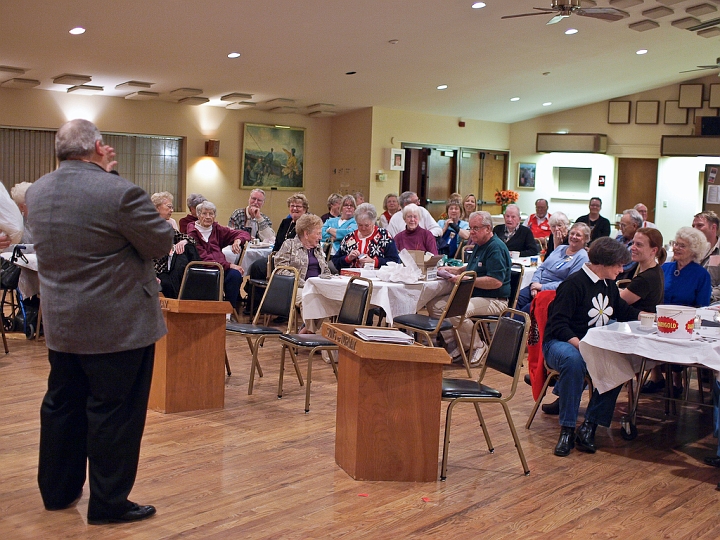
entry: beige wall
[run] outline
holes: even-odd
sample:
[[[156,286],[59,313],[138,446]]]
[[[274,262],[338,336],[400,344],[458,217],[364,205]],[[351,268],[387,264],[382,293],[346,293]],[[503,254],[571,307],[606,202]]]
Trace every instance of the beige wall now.
[[[330,189],[326,195],[326,199],[330,192],[336,192],[344,194],[360,191],[368,198],[369,192],[370,158],[373,118],[373,112],[371,108],[365,108],[332,118],[332,136],[330,166]]]
[[[369,188],[371,202],[380,210],[385,193],[398,192],[400,187],[400,171],[389,171],[389,149],[401,147],[402,143],[418,143],[441,146],[474,148],[488,150],[508,150],[510,146],[509,124],[471,120],[466,120],[466,126],[462,128],[458,126],[459,119],[455,117],[448,117],[377,107],[372,108],[372,141]],[[379,182],[375,180],[376,173],[382,169],[387,175],[387,181]]]
[[[242,127],[244,122],[288,125],[306,128],[305,153],[305,191],[313,211],[323,214],[329,186],[331,123],[329,119],[315,119],[300,115],[275,115],[261,111],[238,111],[206,106],[194,107],[159,101],[145,102],[130,101],[115,97],[91,96],[75,96],[53,91],[0,89],[0,125],[16,127],[57,128],[69,119],[81,117],[93,121],[101,131],[179,136],[187,136],[187,176],[186,193],[200,192],[218,206],[218,222],[226,225],[230,213],[236,208],[247,204],[249,190],[239,188],[242,146]],[[287,213],[286,200],[291,191],[268,191],[264,210],[276,226]],[[220,139],[220,158],[204,158],[204,141],[210,138]],[[177,210],[185,210],[183,201],[175,201]],[[178,212],[175,217],[181,217],[185,212]]]
[[[518,164],[522,162],[537,163],[536,188],[532,190],[519,189],[520,199],[519,204],[523,212],[534,212],[534,200],[541,197],[550,200],[550,211],[561,210],[573,219],[588,212],[587,198],[568,198],[559,194],[553,176],[553,168],[559,166],[592,167],[592,180],[591,195],[603,198],[603,216],[614,219],[617,161],[618,157],[660,158],[661,135],[689,135],[693,133],[693,110],[689,115],[688,125],[667,125],[663,123],[665,100],[678,100],[679,84],[673,85],[614,99],[632,102],[630,124],[607,124],[608,101],[606,101],[517,123],[510,125],[510,141],[511,155],[509,187],[517,186]],[[701,210],[701,202],[698,180],[705,163],[720,161],[716,158],[661,158],[659,164],[656,201],[641,201],[656,207],[656,222],[666,239],[671,239],[679,226],[691,223],[693,214]],[[608,135],[608,155],[590,154],[566,154],[562,153],[540,154],[535,152],[536,133],[541,132],[557,132],[565,130],[574,133],[603,133]],[[635,107],[638,100],[659,100],[659,123],[655,125],[635,125]],[[710,84],[718,84],[717,76],[709,76],[692,82],[704,83],[706,101]],[[705,108],[695,112],[697,116],[715,115],[717,111],[708,109],[705,102]],[[606,187],[598,187],[598,175],[606,175]]]

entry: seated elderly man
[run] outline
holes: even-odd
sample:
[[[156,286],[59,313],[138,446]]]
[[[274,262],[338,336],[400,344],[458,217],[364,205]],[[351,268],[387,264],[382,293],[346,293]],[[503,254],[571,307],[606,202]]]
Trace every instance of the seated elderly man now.
[[[720,257],[720,239],[717,232],[720,228],[720,219],[714,211],[704,211],[695,215],[692,223],[692,227],[702,232],[709,243],[709,247],[702,257],[700,263],[710,274],[712,286],[712,292],[711,301],[716,302],[720,301]]]
[[[608,237],[602,237],[593,242],[588,254],[589,262],[559,285],[555,299],[549,306],[547,322],[543,339],[543,355],[548,366],[558,371],[560,375],[555,387],[559,394],[559,420],[561,428],[559,439],[554,451],[556,456],[567,456],[576,445],[580,450],[595,453],[595,431],[598,424],[609,427],[621,386],[602,394],[595,390],[587,409],[584,422],[576,435],[575,430],[583,390],[586,367],[585,362],[579,350],[580,341],[591,327],[600,327],[608,324],[611,318],[620,321],[635,320],[639,318],[640,311],[629,305],[621,298],[614,280],[630,258],[630,254],[623,245]]]
[[[476,211],[471,213],[469,221],[470,229],[470,238],[475,246],[465,267],[444,267],[448,272],[457,275],[464,271],[473,271],[477,274],[474,291],[467,310],[466,316],[497,315],[507,307],[510,288],[511,259],[507,247],[493,232],[491,215],[484,211]],[[461,356],[459,346],[466,350],[470,347],[473,328],[473,323],[467,318],[459,329],[462,344],[455,344],[450,331],[442,333],[451,355],[455,359]],[[478,365],[487,354],[487,346],[478,335],[473,341],[475,347],[470,354],[471,365]],[[430,301],[427,306],[429,314],[433,317],[439,317],[446,307],[449,296],[443,296]]]
[[[646,205],[642,203],[637,203],[633,208],[640,214],[643,219],[642,227],[649,228],[657,228],[653,222],[647,221],[648,210]]]
[[[620,232],[615,239],[625,245],[628,250],[629,251],[633,243],[634,236],[637,230],[642,227],[643,219],[639,212],[634,209],[628,209],[623,212],[620,222]],[[627,271],[632,263],[630,261],[622,270]]]
[[[520,224],[520,210],[518,206],[514,204],[509,204],[504,215],[505,224],[496,226],[492,231],[496,236],[505,243],[509,251],[517,251],[521,257],[535,256],[540,252],[537,244],[530,229]]]
[[[551,234],[549,219],[552,215],[548,213],[548,201],[545,199],[537,199],[535,202],[535,206],[536,212],[528,217],[528,219],[522,224],[531,230],[534,238],[548,238]]]
[[[424,207],[420,206],[418,197],[416,193],[411,191],[406,191],[401,194],[399,198],[400,207],[403,208],[409,204],[414,204],[419,207],[420,217],[419,226],[431,232],[435,238],[442,236],[442,230],[436,221]],[[387,229],[388,233],[393,237],[406,228],[406,225],[403,217],[402,212],[396,212],[390,219]]]
[[[265,201],[265,192],[261,189],[253,189],[250,193],[247,207],[236,209],[229,218],[228,227],[237,230],[243,230],[249,233],[251,239],[255,239],[265,242],[274,242],[275,236],[275,232],[272,228],[271,219],[260,211]]]
[[[198,221],[188,224],[188,235],[195,240],[196,248],[201,259],[205,261],[212,261],[220,263],[224,269],[224,291],[226,300],[236,307],[239,301],[240,284],[243,278],[241,269],[238,265],[229,263],[221,250],[225,247],[231,245],[234,253],[240,253],[242,243],[251,239],[249,235],[245,230],[235,230],[222,226],[215,222],[217,208],[211,201],[204,201],[197,206]]]

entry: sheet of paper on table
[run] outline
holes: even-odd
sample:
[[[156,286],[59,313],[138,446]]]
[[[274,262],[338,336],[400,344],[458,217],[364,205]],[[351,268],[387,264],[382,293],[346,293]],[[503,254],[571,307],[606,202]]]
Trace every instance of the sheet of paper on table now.
[[[371,328],[360,328],[355,330],[356,335],[365,341],[372,341],[402,344],[411,344],[415,341],[411,336],[399,330],[369,329]]]

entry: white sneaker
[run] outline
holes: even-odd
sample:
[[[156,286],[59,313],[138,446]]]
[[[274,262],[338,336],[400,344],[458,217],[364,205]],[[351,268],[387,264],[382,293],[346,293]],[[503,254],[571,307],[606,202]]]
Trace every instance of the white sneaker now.
[[[486,357],[488,352],[488,346],[484,343],[480,343],[482,344],[473,350],[470,360],[470,365],[473,367],[477,367],[484,361]]]
[[[330,364],[332,363],[330,356],[330,351],[326,350],[321,350],[321,356],[325,363]]]

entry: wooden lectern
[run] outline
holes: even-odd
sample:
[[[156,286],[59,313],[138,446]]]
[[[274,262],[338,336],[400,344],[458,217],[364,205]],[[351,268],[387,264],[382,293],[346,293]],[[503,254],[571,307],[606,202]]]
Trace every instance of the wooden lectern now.
[[[353,334],[357,326],[325,323],[322,328],[323,335],[339,345],[339,356],[335,459],[337,464],[356,480],[373,480],[431,482],[437,480],[442,381],[442,365],[451,363],[450,357],[444,349],[412,345],[399,345],[364,341]]]
[[[162,412],[168,413],[224,407],[225,371],[225,334],[226,314],[232,311],[231,303],[223,301],[203,301],[160,298],[161,308],[169,332],[156,343],[154,366],[148,408]]]

